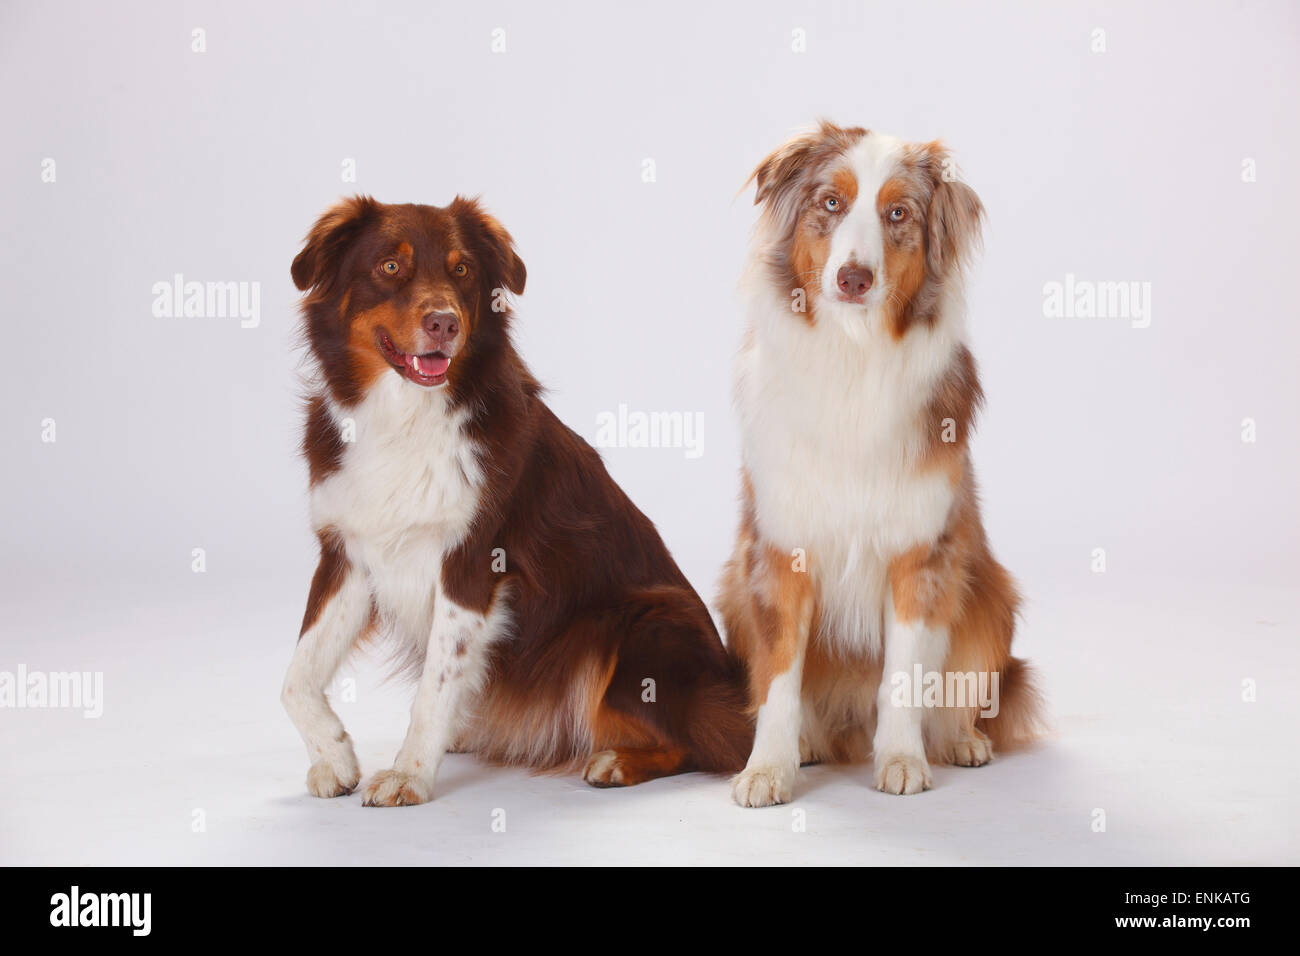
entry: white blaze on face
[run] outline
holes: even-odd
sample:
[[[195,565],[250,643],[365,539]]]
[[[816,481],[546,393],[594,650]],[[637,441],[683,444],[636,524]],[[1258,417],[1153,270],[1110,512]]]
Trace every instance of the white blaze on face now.
[[[865,136],[847,152],[843,160],[857,180],[857,196],[832,233],[826,265],[822,272],[822,294],[832,301],[838,298],[837,276],[841,267],[851,263],[869,268],[877,277],[867,294],[864,304],[869,308],[875,305],[883,295],[884,284],[881,280],[884,258],[884,234],[883,225],[877,206],[877,197],[883,185],[896,174],[905,146],[903,142],[893,137],[872,132]]]

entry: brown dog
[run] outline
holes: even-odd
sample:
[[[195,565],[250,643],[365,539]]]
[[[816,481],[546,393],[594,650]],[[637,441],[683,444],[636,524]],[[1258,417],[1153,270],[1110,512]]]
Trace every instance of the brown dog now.
[[[596,786],[628,785],[687,770],[734,771],[742,766],[753,736],[746,716],[743,668],[728,656],[701,600],[671,558],[654,527],[611,480],[596,452],[554,416],[511,342],[508,294],[522,294],[526,272],[507,231],[474,201],[458,198],[448,206],[388,205],[357,196],[323,214],[291,267],[293,280],[304,292],[305,333],[319,371],[319,385],[309,400],[304,447],[310,470],[312,516],[322,552],[282,698],[310,753],[309,791],[324,798],[351,792],[361,779],[352,743],[324,694],[351,647],[372,628],[391,632],[420,676],[408,734],[392,769],[377,774],[363,800],[372,807],[415,804],[430,800],[440,760],[447,749],[469,750],[495,761],[552,769],[586,761],[584,779]]]

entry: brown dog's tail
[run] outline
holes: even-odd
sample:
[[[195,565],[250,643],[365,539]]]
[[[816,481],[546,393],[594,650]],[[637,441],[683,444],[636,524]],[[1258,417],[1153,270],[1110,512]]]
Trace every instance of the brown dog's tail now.
[[[1026,745],[1046,731],[1042,696],[1038,689],[1032,667],[1023,659],[1010,657],[1002,668],[999,677],[998,714],[991,718],[981,718],[980,727],[991,739],[997,752],[1004,752]]]

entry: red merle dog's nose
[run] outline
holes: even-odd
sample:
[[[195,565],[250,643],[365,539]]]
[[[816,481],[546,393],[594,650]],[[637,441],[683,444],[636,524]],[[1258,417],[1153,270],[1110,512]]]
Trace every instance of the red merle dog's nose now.
[[[441,346],[455,339],[459,331],[458,321],[454,313],[433,311],[423,315],[422,324],[425,331]]]
[[[850,263],[839,268],[837,275],[837,284],[840,291],[847,297],[854,298],[864,295],[871,288],[874,278],[873,272],[870,268]]]

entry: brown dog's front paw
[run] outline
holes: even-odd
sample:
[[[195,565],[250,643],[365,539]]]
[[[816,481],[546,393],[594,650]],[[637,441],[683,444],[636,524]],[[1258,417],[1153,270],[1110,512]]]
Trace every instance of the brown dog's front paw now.
[[[307,778],[307,789],[312,795],[323,798],[331,798],[351,793],[359,783],[361,775],[360,769],[349,737],[345,734],[329,752],[324,754],[310,766]]]

